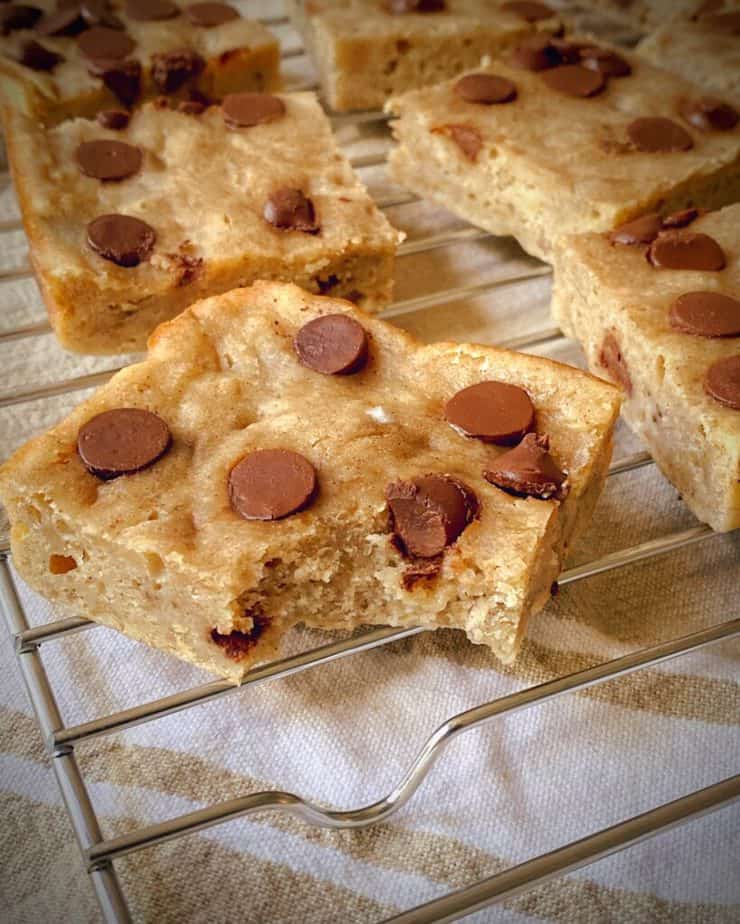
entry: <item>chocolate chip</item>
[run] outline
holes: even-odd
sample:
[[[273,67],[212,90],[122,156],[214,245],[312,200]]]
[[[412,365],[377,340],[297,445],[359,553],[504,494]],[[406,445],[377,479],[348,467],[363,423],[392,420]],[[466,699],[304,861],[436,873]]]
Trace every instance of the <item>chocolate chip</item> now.
[[[72,36],[77,35],[87,29],[88,25],[82,16],[79,4],[76,3],[48,14],[37,24],[35,31],[42,35],[51,36]]]
[[[608,234],[609,240],[613,243],[625,245],[638,245],[651,243],[658,235],[664,226],[661,216],[656,213],[650,213],[619,226],[613,231]]]
[[[184,11],[186,16],[193,25],[204,28],[209,28],[221,25],[230,21],[240,18],[239,12],[227,4],[215,2],[205,2],[188,5]]]
[[[236,661],[240,661],[255,645],[271,621],[269,617],[257,611],[250,611],[248,615],[253,618],[253,628],[249,631],[234,630],[227,634],[220,634],[215,627],[210,634],[212,641],[224,649],[226,656]]]
[[[88,27],[99,26],[103,26],[117,30],[123,30],[124,26],[120,19],[113,14],[107,0],[83,0],[80,4],[80,12],[83,19]]]
[[[740,410],[740,354],[715,361],[710,367],[706,374],[704,381],[704,389],[710,396],[720,403],[733,409]]]
[[[590,69],[580,65],[566,65],[544,71],[542,79],[550,88],[565,95],[581,98],[587,98],[598,94],[605,88],[606,84],[605,78],[600,71]]]
[[[466,158],[472,162],[475,162],[483,144],[482,136],[476,127],[461,124],[449,124],[433,128],[432,133],[445,135],[451,139],[458,147]]]
[[[600,365],[608,371],[612,379],[624,389],[628,395],[632,394],[633,386],[627,365],[616,337],[612,332],[608,332],[605,336],[600,349],[598,358]]]
[[[195,52],[187,49],[174,51],[152,54],[152,60],[151,73],[153,82],[162,93],[169,94],[175,93],[189,81],[198,77],[205,68],[205,60]]]
[[[35,71],[48,72],[52,71],[59,64],[65,60],[62,56],[50,50],[35,40],[30,40],[22,46],[21,56],[19,60],[21,64]]]
[[[126,12],[129,17],[134,20],[145,21],[161,21],[173,18],[180,14],[179,8],[170,0],[126,0]]]
[[[517,386],[497,381],[484,381],[458,391],[447,403],[444,410],[445,418],[451,426],[466,436],[501,445],[512,445],[518,443],[526,433],[533,429],[535,412],[531,399],[525,390]]]
[[[89,59],[95,60],[116,61],[126,58],[135,47],[135,43],[126,33],[105,27],[96,26],[81,34],[77,40],[78,47],[82,54]]]
[[[680,113],[685,120],[694,127],[704,131],[728,131],[734,129],[740,118],[737,110],[730,104],[720,99],[713,97],[705,97],[700,99],[684,100],[679,107]]]
[[[716,240],[706,234],[675,231],[663,231],[651,245],[647,254],[649,262],[656,268],[667,269],[706,271],[721,271],[726,265],[724,252]]]
[[[123,61],[109,60],[92,60],[89,65],[88,70],[94,76],[100,77],[104,84],[119,101],[123,106],[132,106],[139,98],[141,94],[141,64],[136,60]]]
[[[140,170],[142,162],[142,153],[139,148],[119,141],[106,139],[99,139],[80,143],[75,153],[75,157],[80,170],[87,176],[103,181],[119,181],[127,178],[135,174]]]
[[[697,219],[701,213],[701,209],[690,207],[671,214],[663,218],[663,228],[682,228],[687,226]]]
[[[265,204],[263,212],[264,219],[273,226],[281,230],[290,231],[301,231],[306,233],[317,234],[320,229],[316,219],[315,210],[312,200],[306,197],[300,189],[286,188],[279,189],[272,193]]]
[[[496,459],[493,467],[482,473],[486,480],[509,493],[519,496],[532,496],[544,499],[561,496],[561,489],[567,476],[558,466],[549,452],[549,440],[547,436],[528,433],[516,447],[506,452]]]
[[[740,336],[740,301],[730,296],[710,291],[698,291],[683,294],[674,301],[671,307],[669,317],[671,327],[684,333],[711,338]]]
[[[464,76],[455,83],[453,88],[455,93],[467,102],[486,105],[506,103],[516,99],[517,91],[515,85],[508,79],[495,75],[480,73],[472,73]]]
[[[222,104],[222,112],[225,123],[232,128],[249,127],[281,118],[286,113],[286,106],[282,99],[274,95],[263,93],[244,92],[226,95]]]
[[[365,330],[357,321],[343,314],[333,314],[316,318],[304,325],[298,332],[294,341],[294,348],[302,364],[318,372],[329,375],[344,375],[356,373],[365,366],[368,356],[368,339]]]
[[[240,460],[231,470],[228,480],[229,497],[232,509],[245,519],[277,520],[299,512],[311,503],[317,491],[318,483],[315,469],[305,457],[291,450],[277,449],[266,449],[253,451]]]
[[[563,56],[556,48],[548,35],[536,35],[527,39],[514,49],[511,63],[515,66],[527,70],[537,72],[558,66],[564,63]]]
[[[627,127],[627,135],[636,149],[645,152],[666,152],[685,151],[693,148],[693,140],[690,134],[678,124],[670,119],[657,117],[644,117],[633,120]]]
[[[629,76],[632,72],[629,62],[613,51],[595,46],[585,46],[580,49],[581,64],[586,68],[597,71],[607,77],[614,78]]]
[[[145,222],[135,217],[119,214],[106,214],[95,219],[87,225],[87,239],[90,247],[103,257],[123,267],[134,267],[150,257],[156,240],[156,233],[152,227]]]
[[[389,484],[386,491],[392,529],[406,555],[423,558],[433,558],[439,555],[456,540],[475,516],[478,510],[477,498],[471,489],[454,477],[441,474],[430,474],[407,481],[400,481]]]
[[[395,15],[399,15],[409,13],[425,13],[445,11],[446,7],[446,0],[387,0],[385,7],[387,11]]]
[[[555,15],[553,10],[544,4],[537,2],[527,2],[527,0],[511,0],[511,2],[506,2],[501,5],[501,9],[506,12],[509,12],[528,22],[536,22],[545,19],[551,18]]]
[[[101,126],[110,130],[123,130],[128,126],[130,119],[130,114],[124,110],[104,110],[97,113],[96,119]]]
[[[14,31],[27,30],[32,29],[42,16],[44,11],[36,7],[20,4],[9,4],[0,8],[0,34],[7,35]]]
[[[135,408],[117,408],[98,414],[83,425],[78,434],[77,444],[79,456],[89,472],[102,480],[109,480],[141,471],[159,460],[171,447],[171,435],[167,424],[157,415],[146,410]]]

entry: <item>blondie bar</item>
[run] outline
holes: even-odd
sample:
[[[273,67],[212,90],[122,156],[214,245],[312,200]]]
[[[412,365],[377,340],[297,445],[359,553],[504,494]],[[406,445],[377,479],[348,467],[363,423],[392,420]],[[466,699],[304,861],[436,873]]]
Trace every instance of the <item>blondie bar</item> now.
[[[556,14],[544,3],[486,0],[349,0],[288,0],[288,10],[297,29],[301,32],[318,71],[323,93],[329,105],[337,111],[381,108],[390,95],[437,82],[479,65],[483,56],[507,47],[538,29],[557,30],[560,24]]]
[[[582,39],[564,41],[543,36],[530,39],[483,70],[431,88],[414,91],[389,101],[393,131],[399,143],[390,156],[390,171],[398,181],[492,233],[514,235],[529,253],[548,260],[556,237],[567,233],[608,230],[640,214],[656,210],[665,214],[694,204],[714,209],[740,198],[740,133],[733,105],[707,99],[703,90],[678,76],[658,69],[636,56]]]
[[[72,116],[92,116],[101,109],[119,106],[129,107],[143,99],[164,94],[180,98],[219,99],[231,92],[279,90],[279,46],[275,37],[261,24],[243,19],[229,4],[212,2],[177,5],[171,0],[91,0],[55,4],[52,0],[33,0],[33,7],[13,3],[0,6],[0,100],[50,124]]]
[[[297,621],[325,627],[354,627],[361,623],[457,627],[508,662],[516,655],[529,616],[545,605],[569,544],[589,518],[605,478],[620,400],[618,389],[584,372],[538,357],[462,343],[422,346],[400,330],[333,298],[312,295],[291,285],[260,282],[195,304],[153,334],[147,359],[122,371],[60,424],[23,447],[0,469],[0,496],[9,511],[14,565],[35,589],[66,608],[238,681],[252,662],[270,656],[280,635]]]
[[[718,531],[740,527],[740,204],[716,212],[697,216],[694,210],[665,219],[648,215],[607,235],[589,234],[568,237],[556,254],[553,311],[562,329],[582,342],[592,370],[617,382],[625,391],[624,416],[697,516]]]
[[[641,41],[636,52],[657,66],[678,73],[689,73],[693,81],[710,91],[740,99],[740,7],[731,21],[720,16],[702,18],[696,21],[665,23]]]
[[[73,119],[45,130],[16,110],[7,110],[9,157],[30,246],[30,254],[56,334],[65,347],[80,352],[105,353],[142,350],[149,332],[198,298],[247,284],[259,278],[293,281],[311,290],[349,297],[370,311],[385,306],[391,295],[395,249],[400,237],[378,210],[334,142],[329,123],[312,93],[288,94],[231,94],[217,107],[184,101],[173,108],[165,102],[147,103],[132,114],[105,111],[98,120]]]

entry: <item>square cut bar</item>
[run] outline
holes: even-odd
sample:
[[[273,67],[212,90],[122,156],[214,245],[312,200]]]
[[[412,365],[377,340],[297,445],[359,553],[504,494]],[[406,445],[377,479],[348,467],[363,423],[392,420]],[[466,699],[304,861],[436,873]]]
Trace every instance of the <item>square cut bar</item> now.
[[[13,564],[32,587],[70,612],[98,621],[237,681],[252,662],[273,656],[278,637],[295,623],[348,628],[366,623],[459,628],[509,662],[516,654],[529,616],[544,607],[573,536],[587,524],[604,482],[620,400],[617,388],[586,373],[539,357],[470,344],[422,345],[391,325],[368,316],[346,301],[311,295],[292,285],[263,282],[197,303],[153,333],[146,361],[123,370],[59,425],[25,445],[0,470],[0,495],[10,514]],[[525,426],[550,439],[546,463],[568,478],[549,499],[513,494],[484,479],[483,471],[501,470],[524,491],[535,491],[539,467],[511,461],[511,444],[521,437],[510,411],[523,397],[535,414]],[[484,433],[509,442],[506,447],[461,434],[461,415],[447,404],[459,391],[485,382],[506,400],[467,408]],[[144,431],[116,441],[99,415],[126,407],[147,412]],[[521,441],[535,451],[544,441],[531,433]]]
[[[198,298],[248,284],[259,278],[292,281],[316,292],[330,289],[372,311],[385,307],[391,296],[395,249],[400,237],[375,205],[336,146],[327,118],[312,93],[279,96],[235,94],[195,115],[149,103],[134,112],[125,130],[105,129],[97,122],[77,118],[44,131],[17,111],[8,112],[10,161],[30,246],[30,254],[55,332],[64,347],[84,353],[116,353],[143,349],[150,331]],[[115,228],[102,227],[91,246],[91,222],[112,214],[145,222],[132,231],[137,237],[126,249]],[[133,171],[119,180],[97,178]]]
[[[469,76],[389,100],[388,110],[398,118],[391,125],[398,144],[389,157],[393,178],[493,234],[512,234],[529,253],[548,260],[556,237],[570,233],[608,230],[640,214],[656,210],[667,213],[695,204],[715,209],[740,198],[740,130],[736,111],[723,131],[710,124],[697,128],[695,108],[706,98],[703,90],[673,74],[656,68],[641,59],[582,38],[528,52],[525,68],[520,62],[523,49],[499,59],[478,73],[496,77],[493,81]],[[626,76],[608,76],[595,69],[600,66],[630,70]]]
[[[740,97],[740,6],[736,14],[734,29],[722,22],[720,17],[690,22],[665,23],[645,37],[636,48],[637,53],[653,64],[679,74],[689,73],[692,79],[709,91],[731,96],[737,101]]]
[[[613,243],[607,235],[587,234],[566,238],[555,258],[554,316],[565,332],[581,340],[593,373],[611,378],[625,389],[624,416],[697,517],[723,532],[740,526],[740,204],[698,217],[684,228],[663,230],[651,244],[647,242],[659,229],[648,229],[650,218],[616,233],[617,238],[634,243]],[[681,269],[669,267],[687,261],[715,269]],[[657,269],[645,254],[668,265]]]
[[[389,96],[440,81],[479,65],[483,57],[509,46],[537,29],[559,29],[558,16],[543,4],[509,4],[495,0],[447,0],[443,3],[366,0],[287,0],[287,7],[294,25],[302,35],[318,72],[324,97],[331,108],[340,111],[382,108]]]
[[[0,40],[0,100],[50,124],[75,116],[92,116],[101,109],[126,106],[163,94],[186,99],[192,96],[219,99],[229,93],[240,91],[268,91],[280,89],[280,49],[276,37],[260,23],[241,18],[237,10],[223,3],[187,4],[180,7],[169,0],[109,0],[94,5],[69,3],[60,12],[53,0],[34,0],[33,6],[45,14],[35,22],[13,13],[15,5],[0,6],[0,21],[5,21]]]

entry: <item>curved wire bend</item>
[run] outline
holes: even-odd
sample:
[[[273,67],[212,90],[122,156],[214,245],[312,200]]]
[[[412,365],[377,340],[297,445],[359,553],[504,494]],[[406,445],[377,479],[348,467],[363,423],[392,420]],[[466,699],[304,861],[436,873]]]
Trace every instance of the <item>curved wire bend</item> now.
[[[121,856],[236,818],[267,810],[288,812],[315,826],[343,829],[360,828],[387,819],[411,799],[447,745],[458,735],[487,723],[497,716],[522,710],[543,701],[626,675],[648,665],[657,664],[714,642],[740,635],[740,617],[710,628],[646,648],[578,672],[519,691],[460,713],[441,724],[427,740],[400,783],[384,798],[361,808],[346,810],[323,808],[290,792],[265,791],[227,801],[93,845],[87,852],[89,869],[93,870]]]

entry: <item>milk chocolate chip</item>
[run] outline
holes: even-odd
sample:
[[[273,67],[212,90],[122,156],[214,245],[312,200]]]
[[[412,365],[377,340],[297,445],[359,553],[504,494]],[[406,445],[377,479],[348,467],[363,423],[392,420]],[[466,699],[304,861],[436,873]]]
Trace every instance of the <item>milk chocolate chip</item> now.
[[[544,72],[542,78],[546,84],[554,90],[568,96],[583,98],[591,97],[601,92],[606,86],[605,78],[600,71],[587,68],[580,64],[560,66]]]
[[[156,233],[152,227],[145,222],[135,217],[119,214],[106,214],[95,219],[87,225],[87,237],[90,247],[103,257],[123,267],[131,268],[148,259],[153,249],[156,239]]]
[[[532,496],[544,499],[561,496],[561,489],[567,476],[558,466],[549,452],[549,440],[547,436],[528,433],[519,444],[496,459],[494,465],[483,473],[485,479],[503,490],[518,496]]]
[[[125,59],[134,49],[135,43],[126,33],[105,27],[97,26],[81,34],[77,40],[78,47],[83,55],[92,60],[117,61]]]
[[[113,60],[92,60],[89,65],[90,74],[101,78],[104,84],[119,101],[123,106],[131,106],[139,99],[141,92],[141,76],[142,70],[140,62],[136,60],[121,61]]]
[[[43,11],[37,7],[21,4],[9,4],[0,8],[0,34],[7,35],[14,31],[27,30],[32,29],[34,26],[43,15]]]
[[[215,27],[236,19],[240,18],[239,12],[234,8],[224,3],[212,2],[205,2],[188,5],[185,9],[185,15],[194,26],[205,28]]]
[[[683,118],[693,126],[703,131],[728,131],[733,129],[737,124],[740,117],[735,107],[720,99],[713,97],[705,97],[705,98],[683,101],[680,107],[680,112]]]
[[[316,318],[304,325],[298,332],[294,341],[294,348],[301,363],[315,371],[328,375],[346,375],[358,372],[365,366],[368,356],[368,339],[365,330],[357,321],[343,314],[333,314]]]
[[[112,13],[107,0],[83,0],[79,5],[81,15],[83,19],[88,27],[98,26],[104,26],[112,29],[123,30],[124,26],[120,19]]]
[[[643,152],[670,152],[685,151],[693,148],[693,140],[691,136],[681,125],[667,118],[653,117],[644,117],[633,120],[627,127],[627,135],[636,149]]]
[[[604,338],[598,357],[600,365],[608,371],[612,379],[622,387],[628,395],[632,394],[633,386],[626,362],[621,351],[618,341],[613,333],[608,332]]]
[[[171,19],[179,15],[180,11],[178,7],[170,0],[127,0],[126,5],[126,12],[129,17],[134,20],[147,21],[159,21]]]
[[[87,176],[104,181],[119,181],[127,178],[135,174],[140,170],[142,162],[142,153],[139,148],[119,141],[104,139],[81,142],[76,151],[75,156],[80,170]]]
[[[630,64],[618,54],[609,49],[601,48],[597,46],[585,46],[580,48],[580,55],[582,66],[588,69],[598,71],[607,77],[614,78],[629,76],[632,72]]]
[[[441,134],[450,138],[457,146],[465,157],[470,161],[475,162],[483,144],[482,136],[476,127],[461,124],[449,124],[433,128],[431,133]]]
[[[175,93],[189,81],[199,76],[205,67],[205,60],[194,51],[188,49],[152,54],[152,80],[161,92],[165,94]]]
[[[697,208],[690,207],[670,214],[663,218],[663,228],[669,229],[672,228],[682,228],[687,226],[697,219],[702,212]]]
[[[511,13],[528,22],[536,22],[545,19],[552,18],[554,14],[553,10],[543,3],[537,2],[528,2],[528,0],[511,0],[511,2],[506,2],[501,5],[502,10]]]
[[[694,270],[699,271],[721,271],[726,265],[724,253],[717,241],[705,234],[670,230],[662,232],[652,243],[647,254],[648,260],[654,267],[662,269]]]
[[[407,555],[423,558],[434,558],[455,541],[475,516],[478,510],[477,498],[471,489],[454,477],[441,474],[430,474],[407,481],[400,481],[389,484],[386,491],[392,529]]]
[[[222,112],[225,123],[232,128],[249,127],[281,118],[286,112],[285,103],[279,97],[265,93],[242,92],[227,95],[224,99],[222,105]]]
[[[564,63],[561,55],[552,42],[550,36],[542,34],[533,36],[527,39],[514,49],[512,56],[512,65],[527,70],[537,72],[558,66]]]
[[[497,381],[484,381],[463,389],[455,394],[447,403],[444,410],[445,418],[451,426],[466,436],[477,438],[487,442],[503,445],[512,445],[518,443],[526,433],[533,429],[535,412],[531,399],[525,390],[517,386]]]
[[[684,333],[712,338],[740,336],[740,301],[730,296],[710,291],[698,291],[683,294],[674,301],[670,310],[669,319],[672,327]]]
[[[662,229],[663,223],[661,216],[656,213],[650,213],[621,225],[607,235],[612,243],[627,245],[638,245],[651,243],[658,235]]]
[[[282,188],[274,192],[265,203],[263,215],[267,222],[278,229],[288,231],[300,231],[313,234],[318,233],[320,229],[317,222],[313,203],[300,189]]]
[[[130,114],[124,110],[104,110],[97,113],[96,119],[102,127],[111,130],[123,130],[128,126],[130,119]]]
[[[240,460],[231,470],[228,480],[229,497],[232,509],[245,519],[277,520],[298,512],[310,504],[316,494],[318,483],[315,469],[305,457],[291,450],[277,449],[266,449],[253,451]]]
[[[24,43],[19,61],[23,65],[33,70],[43,72],[50,72],[60,63],[64,60],[63,56],[56,53],[47,48],[35,40],[30,40]]]
[[[512,101],[516,98],[517,92],[515,85],[508,79],[495,75],[480,73],[472,73],[464,76],[455,83],[453,88],[455,93],[467,102],[486,105],[506,103]]]
[[[740,410],[740,354],[715,361],[710,367],[705,376],[704,385],[705,391],[718,402],[733,409]]]
[[[78,453],[84,465],[90,473],[103,480],[108,480],[141,471],[159,460],[171,447],[171,435],[167,424],[154,413],[139,408],[116,408],[97,415],[83,425],[78,434]]]
[[[386,5],[387,11],[393,14],[398,15],[409,13],[425,13],[445,11],[446,7],[446,0],[387,0]]]

